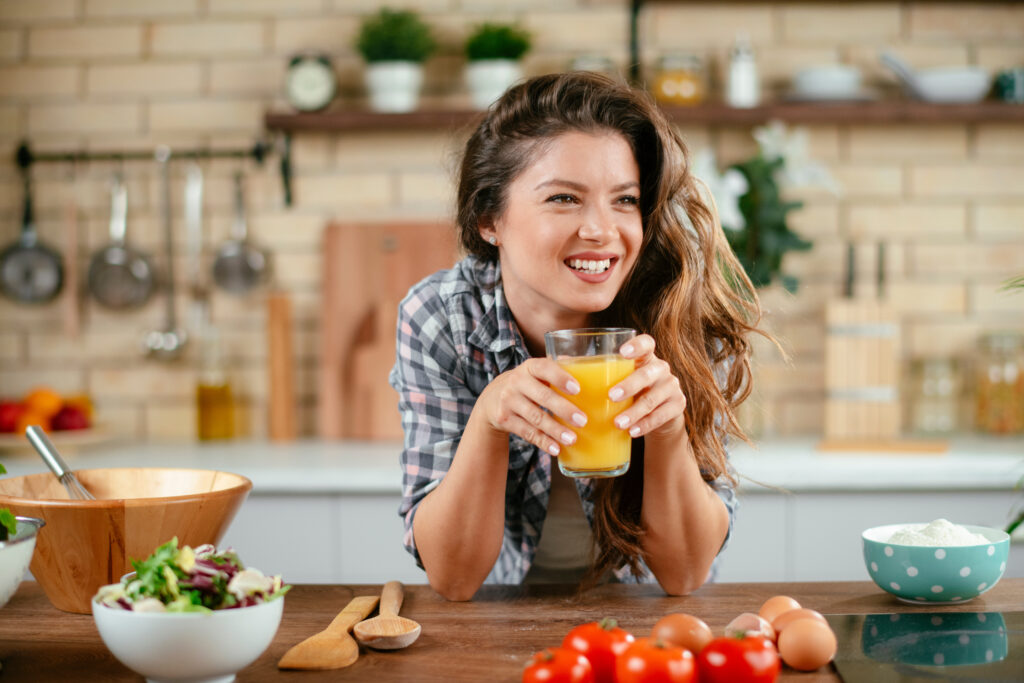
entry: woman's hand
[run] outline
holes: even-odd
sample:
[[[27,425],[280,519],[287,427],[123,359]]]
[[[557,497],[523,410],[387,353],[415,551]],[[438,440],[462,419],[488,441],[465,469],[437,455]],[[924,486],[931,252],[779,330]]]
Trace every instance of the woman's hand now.
[[[609,390],[609,397],[614,401],[621,401],[633,397],[633,405],[622,412],[615,419],[615,423],[619,428],[627,430],[633,438],[651,434],[675,436],[685,431],[685,410],[687,402],[679,381],[672,373],[669,364],[655,355],[655,340],[649,335],[643,334],[625,343],[620,349],[620,355],[636,360],[635,371]]]
[[[480,395],[475,410],[481,410],[492,429],[517,435],[553,455],[559,455],[561,444],[570,445],[576,441],[577,435],[565,424],[585,425],[587,419],[583,412],[552,388],[557,386],[568,395],[579,394],[580,387],[574,378],[554,361],[546,358],[531,358],[514,369],[497,376]],[[565,423],[560,423],[555,416]]]

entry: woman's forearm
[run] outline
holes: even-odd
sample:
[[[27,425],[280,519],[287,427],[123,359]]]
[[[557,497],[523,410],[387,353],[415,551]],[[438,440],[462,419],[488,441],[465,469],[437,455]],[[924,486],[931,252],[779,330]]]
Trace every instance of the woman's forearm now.
[[[440,484],[421,501],[413,522],[415,542],[430,584],[438,593],[451,600],[469,600],[482,584],[496,561],[501,548],[504,526],[506,475],[508,466],[508,435],[490,429],[485,420],[477,419],[475,410],[471,415],[449,470]]]
[[[645,533],[643,543],[645,561],[665,591],[672,595],[685,595],[703,584],[727,533],[729,521],[727,508],[715,491],[703,480],[689,445],[688,439],[684,433],[681,438],[666,440],[646,436],[644,464],[644,489],[641,518]]]

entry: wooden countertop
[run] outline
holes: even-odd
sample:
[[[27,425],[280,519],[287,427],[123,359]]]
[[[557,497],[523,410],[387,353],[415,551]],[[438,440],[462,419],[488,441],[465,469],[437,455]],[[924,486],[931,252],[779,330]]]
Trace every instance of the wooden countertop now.
[[[394,682],[518,681],[531,653],[559,643],[572,626],[609,616],[635,635],[645,635],[658,618],[669,612],[688,612],[703,618],[718,635],[730,620],[744,611],[755,611],[766,598],[779,594],[791,595],[804,605],[826,614],[858,614],[921,611],[917,606],[902,604],[869,582],[825,582],[817,583],[712,583],[685,597],[667,597],[657,586],[605,585],[577,598],[571,586],[485,586],[470,603],[448,603],[426,586],[407,586],[402,614],[423,624],[422,636],[408,649],[389,652],[363,651],[357,663],[346,669],[324,672],[280,672],[275,663],[290,646],[325,627],[353,596],[379,593],[381,586],[296,585],[286,598],[284,617],[273,643],[259,660],[238,674],[238,681],[293,681],[303,683],[330,680]],[[116,661],[101,641],[91,616],[70,614],[55,610],[35,582],[25,582],[0,613],[0,658],[3,681],[136,681],[140,678]],[[1024,579],[1004,579],[982,597],[961,605],[929,607],[929,611],[1018,611],[1024,609]],[[781,680],[812,682],[840,680],[831,666],[809,674],[784,669]]]

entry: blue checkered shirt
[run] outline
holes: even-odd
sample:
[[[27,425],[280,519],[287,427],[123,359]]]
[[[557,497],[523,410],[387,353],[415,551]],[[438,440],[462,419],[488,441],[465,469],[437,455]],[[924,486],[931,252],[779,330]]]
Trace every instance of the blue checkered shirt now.
[[[528,360],[529,354],[503,294],[499,264],[469,256],[448,270],[439,271],[416,284],[399,306],[396,361],[388,379],[398,393],[405,438],[401,462],[403,470],[403,494],[399,512],[404,521],[404,545],[422,567],[413,532],[413,521],[420,501],[441,482],[449,468],[477,398],[494,378]],[[517,436],[511,434],[505,500],[505,526],[500,553],[486,583],[517,584],[523,581],[532,563],[546,515],[551,483],[552,456]],[[593,523],[594,481],[579,478],[576,482],[587,521]],[[723,478],[711,484],[728,507],[730,535],[737,501],[732,486]],[[625,565],[614,573],[620,581],[635,581]],[[644,566],[646,583],[654,581],[652,573]]]

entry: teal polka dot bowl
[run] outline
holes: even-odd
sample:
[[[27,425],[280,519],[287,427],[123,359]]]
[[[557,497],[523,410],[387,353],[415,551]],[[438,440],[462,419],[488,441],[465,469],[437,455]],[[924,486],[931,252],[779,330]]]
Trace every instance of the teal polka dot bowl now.
[[[989,539],[989,543],[966,546],[914,546],[889,543],[888,539],[898,530],[914,524],[898,524],[869,528],[862,533],[863,553],[866,567],[871,578],[879,587],[904,602],[915,604],[955,604],[970,600],[991,589],[1004,574],[1009,551],[1009,535],[1000,530],[988,527],[964,525],[965,529]]]

